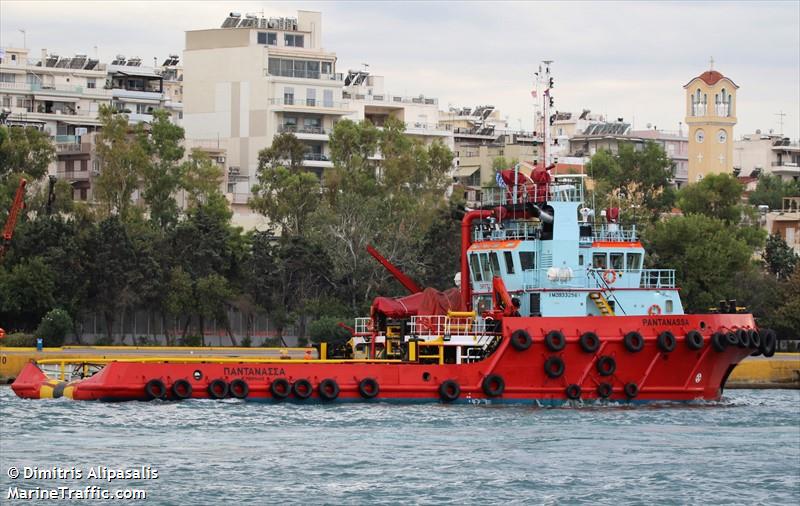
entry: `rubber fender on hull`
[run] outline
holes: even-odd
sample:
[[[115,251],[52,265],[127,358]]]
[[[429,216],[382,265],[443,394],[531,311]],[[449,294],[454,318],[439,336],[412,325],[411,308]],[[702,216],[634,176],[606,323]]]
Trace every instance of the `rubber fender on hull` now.
[[[270,392],[273,398],[277,400],[281,400],[286,399],[291,392],[291,386],[288,380],[284,378],[277,378],[271,382],[270,387]]]
[[[502,395],[504,391],[505,387],[505,382],[503,378],[499,375],[495,374],[490,374],[483,379],[482,384],[482,388],[485,394],[490,397],[496,397]]]
[[[441,399],[445,402],[450,402],[454,401],[459,397],[460,393],[460,385],[456,381],[452,380],[446,380],[442,382],[439,388],[439,394]]]
[[[667,353],[671,352],[675,349],[676,343],[676,339],[673,333],[669,331],[664,331],[659,334],[657,338],[657,345],[660,351]]]
[[[595,332],[590,331],[582,334],[579,339],[579,343],[582,350],[587,353],[595,353],[599,349],[600,345],[600,340],[598,336]]]
[[[313,392],[313,386],[309,380],[305,379],[298,379],[292,384],[291,390],[295,397],[300,400],[304,400],[309,398]]]
[[[767,329],[762,336],[761,345],[759,349],[765,357],[772,357],[776,351],[777,341],[777,337],[775,332],[771,329]]]
[[[723,352],[726,350],[728,341],[724,333],[722,332],[716,332],[712,335],[711,340],[713,349],[718,352]]]
[[[232,396],[239,399],[244,399],[248,396],[249,392],[249,386],[245,380],[237,378],[231,381],[229,386],[229,390]]]
[[[334,380],[329,378],[330,379],[325,379],[320,382],[318,388],[319,395],[321,399],[328,401],[334,400],[338,397],[340,390],[338,383]]]
[[[545,344],[548,349],[553,352],[557,352],[563,350],[566,345],[566,340],[564,335],[561,331],[557,330],[550,330],[545,337]]]
[[[696,351],[702,349],[704,345],[704,339],[702,335],[698,330],[692,330],[687,333],[685,337],[685,341],[688,347],[692,350]]]
[[[163,381],[159,379],[152,379],[147,382],[145,388],[145,392],[149,400],[156,399],[164,399],[167,393],[167,389]]]
[[[739,329],[735,332],[737,339],[737,345],[741,348],[750,348],[750,336],[746,329]]]
[[[565,369],[565,365],[562,359],[558,357],[553,356],[548,358],[545,362],[544,367],[547,376],[554,379],[559,377],[563,375]]]
[[[754,329],[749,331],[750,335],[750,342],[751,348],[757,350],[760,348],[762,340],[761,333],[757,330]]]
[[[380,388],[378,382],[373,378],[364,378],[359,382],[358,387],[359,394],[366,399],[371,399],[375,397],[379,394]]]
[[[614,358],[609,356],[602,356],[598,358],[596,364],[596,368],[598,372],[601,376],[610,376],[614,374],[616,370],[616,362]]]
[[[642,350],[644,346],[644,339],[640,333],[636,331],[633,331],[626,333],[623,340],[625,348],[630,352],[638,352]]]
[[[726,345],[729,346],[737,346],[739,342],[738,338],[735,333],[731,331],[726,333],[725,336]]]
[[[624,387],[624,391],[626,396],[628,399],[632,399],[638,396],[639,390],[639,386],[634,383],[627,383]]]
[[[229,390],[229,385],[224,380],[220,379],[215,379],[209,383],[208,388],[208,392],[209,396],[213,399],[222,399],[228,396]]]
[[[608,398],[612,395],[613,391],[613,386],[609,383],[605,382],[601,382],[597,387],[597,393],[600,398],[604,399]]]
[[[183,400],[191,397],[193,390],[192,386],[190,382],[184,379],[178,379],[173,383],[172,388],[172,394],[175,399]]]
[[[571,384],[565,388],[565,393],[568,399],[572,400],[576,400],[580,399],[581,395],[581,387],[575,384]]]
[[[511,345],[518,351],[524,351],[528,349],[533,344],[533,340],[528,332],[522,329],[518,329],[511,334]]]

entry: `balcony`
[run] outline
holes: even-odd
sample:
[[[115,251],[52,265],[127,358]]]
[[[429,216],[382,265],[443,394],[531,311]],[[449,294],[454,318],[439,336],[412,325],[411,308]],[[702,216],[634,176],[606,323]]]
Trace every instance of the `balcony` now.
[[[400,96],[387,94],[375,95],[368,95],[349,92],[343,92],[343,98],[367,102],[371,104],[378,105],[406,104],[429,105],[438,105],[438,99],[434,98],[427,98],[423,96],[412,97],[408,96]]]
[[[301,99],[286,99],[274,98],[268,100],[274,111],[299,112],[313,112],[325,114],[330,114],[343,115],[351,113],[348,102],[338,102],[310,99],[303,100]]]
[[[452,135],[452,125],[441,123],[436,124],[434,123],[406,122],[406,133],[413,135],[436,136],[448,136]]]
[[[343,77],[342,73],[322,73],[318,71],[285,70],[283,71],[279,71],[275,73],[266,72],[267,77],[284,77],[302,79],[327,80],[332,81],[342,81]]]
[[[57,179],[63,180],[71,182],[78,181],[91,181],[91,175],[90,171],[81,171],[57,170]]]
[[[159,102],[164,98],[164,94],[160,91],[144,90],[133,90],[121,88],[112,88],[111,90],[113,98],[118,99],[128,99],[145,100]]]
[[[303,161],[302,165],[306,167],[321,168],[333,168],[333,163],[329,160],[328,156],[322,153],[305,153],[303,157]]]
[[[331,130],[320,127],[288,124],[279,125],[278,129],[279,133],[293,133],[298,139],[303,140],[328,141]]]

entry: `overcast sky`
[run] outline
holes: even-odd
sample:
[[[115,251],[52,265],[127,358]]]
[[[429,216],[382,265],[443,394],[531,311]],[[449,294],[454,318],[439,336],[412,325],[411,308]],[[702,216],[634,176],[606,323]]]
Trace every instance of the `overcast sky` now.
[[[534,2],[277,2],[151,1],[59,2],[0,0],[0,46],[22,46],[24,28],[28,46],[37,58],[42,47],[67,57],[76,53],[97,54],[106,62],[116,54],[142,57],[145,62],[183,51],[185,30],[219,27],[229,11],[294,17],[298,9],[322,11],[323,47],[337,54],[339,72],[368,63],[371,72],[386,76],[387,93],[438,97],[440,107],[494,104],[514,127],[533,127],[532,74],[542,59],[554,59],[556,109],[564,111],[590,110],[634,122],[636,129],[651,124],[674,131],[685,117],[683,85],[709,67],[709,58],[714,56],[715,68],[739,85],[736,137],[759,129],[780,131],[778,112],[785,112],[783,132],[795,140],[800,134],[800,2],[626,2],[622,3]]]

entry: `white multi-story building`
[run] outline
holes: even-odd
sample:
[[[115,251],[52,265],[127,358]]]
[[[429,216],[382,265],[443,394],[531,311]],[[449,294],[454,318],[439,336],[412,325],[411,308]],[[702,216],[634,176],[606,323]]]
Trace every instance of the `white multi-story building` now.
[[[343,98],[347,101],[352,112],[347,118],[355,121],[368,120],[380,129],[388,118],[392,117],[405,124],[405,133],[427,144],[438,140],[453,150],[453,135],[451,126],[440,121],[440,113],[438,107],[438,99],[424,96],[404,96],[385,92],[384,77],[373,75],[365,71],[356,71],[350,70],[344,80]]]
[[[796,142],[792,143],[790,139],[778,134],[770,133],[765,134],[758,130],[753,134],[744,135],[740,140],[734,141],[734,172],[744,177],[756,177],[762,174],[774,174],[785,180],[800,180],[800,145]]]
[[[342,75],[336,72],[336,54],[323,50],[322,43],[321,13],[299,10],[297,18],[268,18],[232,13],[218,29],[187,31],[183,72],[184,78],[183,99],[185,132],[191,144],[224,150],[228,169],[228,189],[235,213],[241,217],[250,213],[246,204],[257,175],[259,151],[271,145],[274,137],[281,132],[292,132],[307,145],[308,149],[303,165],[320,173],[325,167],[330,167],[328,142],[333,123],[352,112],[342,100]]]

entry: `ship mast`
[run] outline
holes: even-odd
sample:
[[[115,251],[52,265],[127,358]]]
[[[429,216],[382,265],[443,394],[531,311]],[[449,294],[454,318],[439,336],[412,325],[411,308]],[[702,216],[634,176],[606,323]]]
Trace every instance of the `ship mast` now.
[[[553,79],[551,76],[550,66],[554,60],[543,60],[542,62],[545,66],[543,74],[540,70],[540,78],[544,78],[543,108],[543,112],[542,116],[544,140],[543,145],[543,155],[542,159],[545,168],[549,167],[552,163],[552,154],[550,148],[551,137],[550,126],[550,108],[554,99],[551,94],[553,86]]]

